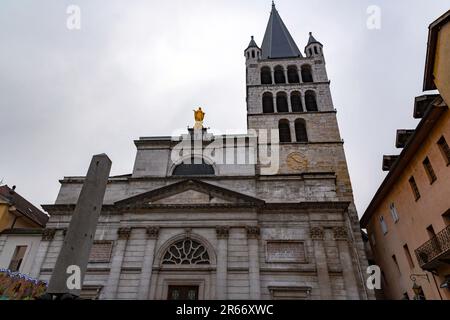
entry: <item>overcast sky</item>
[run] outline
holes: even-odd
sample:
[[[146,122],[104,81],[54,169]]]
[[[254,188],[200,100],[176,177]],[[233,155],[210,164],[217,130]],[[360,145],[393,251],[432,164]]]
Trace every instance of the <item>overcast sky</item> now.
[[[113,160],[112,175],[131,173],[135,155],[133,140],[141,136],[170,135],[176,130],[192,124],[192,108],[202,105],[207,113],[206,123],[214,132],[246,132],[245,77],[245,63],[243,52],[252,36],[261,44],[271,8],[270,0],[178,0],[156,1],[114,0],[59,1],[49,0],[1,0],[0,5],[0,180],[9,185],[17,185],[17,191],[36,205],[54,203],[59,189],[59,180],[64,176],[85,175],[92,155],[105,152]],[[382,154],[399,154],[394,145],[396,128],[415,128],[417,121],[412,118],[414,97],[421,94],[428,28],[429,24],[449,8],[448,0],[313,0],[277,0],[277,9],[302,52],[310,31],[323,43],[334,103],[338,111],[338,120],[343,138],[358,211],[362,215],[385,175],[381,170]],[[66,25],[68,16],[66,12],[68,5],[78,5],[81,10],[81,30],[69,30]],[[367,29],[367,7],[377,5],[381,10],[381,29]]]

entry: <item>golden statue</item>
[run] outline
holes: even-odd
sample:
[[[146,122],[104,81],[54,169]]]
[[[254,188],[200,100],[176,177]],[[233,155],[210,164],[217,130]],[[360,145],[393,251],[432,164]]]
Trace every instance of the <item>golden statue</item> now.
[[[194,112],[194,116],[195,122],[194,129],[202,129],[203,127],[203,121],[205,114],[202,110],[202,109],[200,106],[197,110],[193,110]]]

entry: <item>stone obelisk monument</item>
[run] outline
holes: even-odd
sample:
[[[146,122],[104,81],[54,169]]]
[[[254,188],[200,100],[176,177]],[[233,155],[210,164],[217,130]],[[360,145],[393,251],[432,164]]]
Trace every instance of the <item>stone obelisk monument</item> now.
[[[80,295],[81,288],[75,284],[79,283],[82,284],[87,268],[90,252],[95,236],[96,229],[102,206],[112,162],[105,153],[93,156],[79,197],[59,255],[56,262],[47,290],[46,298],[56,299],[75,298]],[[81,278],[76,279],[77,275]]]

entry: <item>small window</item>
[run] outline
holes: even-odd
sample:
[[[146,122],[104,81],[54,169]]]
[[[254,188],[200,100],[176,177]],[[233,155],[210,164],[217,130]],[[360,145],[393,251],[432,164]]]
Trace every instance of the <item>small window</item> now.
[[[295,91],[291,93],[291,104],[292,112],[303,112],[303,110],[301,98],[301,93],[297,91]]]
[[[314,91],[310,90],[309,90],[305,92],[305,98],[306,110],[310,112],[314,112],[319,110],[318,109],[316,98],[316,95]]]
[[[301,67],[301,74],[303,82],[308,83],[313,82],[312,71],[310,66],[309,65],[305,65]]]
[[[409,183],[412,190],[416,201],[420,199],[420,193],[418,188],[414,177],[412,176],[411,178],[410,176]]]
[[[308,138],[307,133],[305,121],[302,119],[298,119],[295,121],[295,125],[296,141],[299,142],[308,142]]]
[[[252,58],[255,58],[255,52],[256,51],[252,50]]]
[[[399,216],[396,208],[394,203],[391,203],[390,206],[390,212],[394,222],[395,222],[395,223],[399,221]]]
[[[27,248],[27,246],[16,246],[13,256],[9,265],[8,269],[13,272],[17,272],[20,271],[20,268],[22,264]]]
[[[385,221],[383,216],[380,216],[380,223],[381,229],[384,235],[386,235],[388,231],[387,225]]]
[[[447,165],[450,165],[450,148],[446,141],[444,137],[443,136],[439,139],[438,144],[438,145],[442,154]]]
[[[268,92],[267,92],[263,94],[262,104],[263,109],[263,113],[274,113],[274,104],[273,97],[272,93]]]
[[[211,164],[207,164],[204,159],[191,158],[189,160],[177,165],[174,169],[172,175],[175,176],[189,176],[214,175],[215,173],[214,168]]]
[[[427,156],[423,162],[423,165],[427,174],[428,177],[430,181],[430,184],[433,184],[437,179],[436,175],[435,174],[434,170],[428,157]]]
[[[272,84],[272,78],[271,71],[269,67],[264,67],[262,68],[261,69],[261,84]]]
[[[298,71],[296,66],[289,66],[288,69],[288,82],[291,83],[299,83],[300,81]]]
[[[282,84],[286,83],[286,80],[284,71],[283,67],[279,66],[276,66],[274,70],[275,83],[278,84]]]
[[[318,51],[317,46],[314,46],[314,50],[315,54],[318,54]]]
[[[280,93],[277,93],[276,101],[277,107],[277,112],[282,113],[284,113],[289,112],[288,103],[287,94],[283,92],[278,92]]]
[[[409,249],[407,244],[406,243],[403,247],[405,254],[406,257],[409,265],[412,270],[414,267],[414,263]]]
[[[290,128],[288,120],[280,120],[279,125],[279,138],[281,143],[284,143],[291,142],[291,137]]]
[[[399,274],[401,275],[401,271],[396,257],[395,255],[396,254],[392,255],[392,259],[394,263]]]

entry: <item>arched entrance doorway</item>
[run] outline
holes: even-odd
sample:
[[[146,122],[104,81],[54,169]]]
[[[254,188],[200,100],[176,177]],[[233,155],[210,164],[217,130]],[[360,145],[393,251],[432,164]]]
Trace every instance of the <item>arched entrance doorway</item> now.
[[[155,271],[153,285],[154,298],[162,300],[206,300],[214,298],[214,282],[216,274],[216,261],[214,251],[209,243],[204,239],[197,235],[181,235],[173,238],[167,241],[161,248],[154,266]]]

